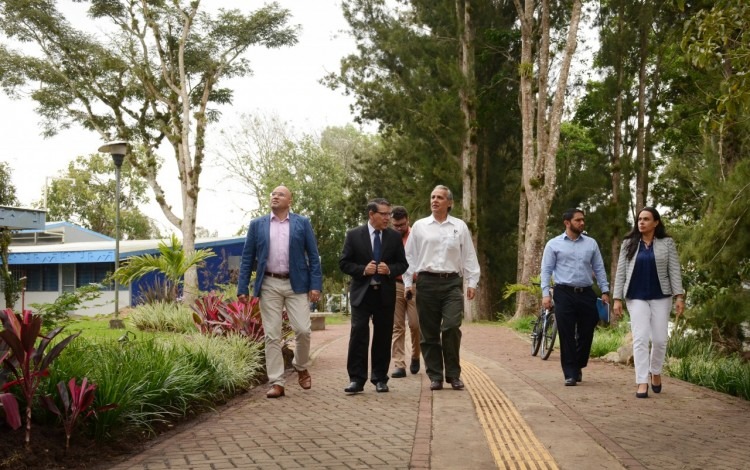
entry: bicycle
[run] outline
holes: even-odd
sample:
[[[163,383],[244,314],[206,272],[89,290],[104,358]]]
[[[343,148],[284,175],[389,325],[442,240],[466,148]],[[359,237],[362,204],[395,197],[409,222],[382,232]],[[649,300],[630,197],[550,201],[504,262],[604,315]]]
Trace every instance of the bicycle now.
[[[551,308],[542,310],[538,318],[534,322],[534,326],[531,333],[531,352],[532,356],[536,356],[541,351],[541,358],[546,361],[551,354],[553,349],[557,334],[557,327],[554,312],[554,306]]]

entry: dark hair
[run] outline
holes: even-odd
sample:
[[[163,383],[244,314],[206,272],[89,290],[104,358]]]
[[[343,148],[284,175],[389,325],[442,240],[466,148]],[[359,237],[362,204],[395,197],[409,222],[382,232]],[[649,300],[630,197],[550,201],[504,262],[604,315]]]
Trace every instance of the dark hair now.
[[[638,216],[636,216],[636,220],[634,222],[634,226],[629,233],[625,235],[625,240],[629,240],[627,247],[627,259],[631,260],[635,254],[638,246],[641,235],[638,229]],[[655,208],[647,206],[638,211],[637,215],[644,211],[650,212],[652,215],[655,221],[659,222],[655,228],[654,237],[660,239],[670,236],[667,234],[659,213]]]
[[[368,217],[371,212],[378,212],[378,206],[381,205],[385,205],[390,207],[391,205],[386,199],[382,198],[376,198],[369,201],[366,207]]]
[[[408,213],[405,207],[401,206],[393,206],[392,209],[392,219],[396,220],[400,220],[404,219],[408,217]]]
[[[584,211],[578,208],[569,208],[563,213],[562,220],[565,221],[571,221],[574,216],[576,213],[580,213],[585,214]]]

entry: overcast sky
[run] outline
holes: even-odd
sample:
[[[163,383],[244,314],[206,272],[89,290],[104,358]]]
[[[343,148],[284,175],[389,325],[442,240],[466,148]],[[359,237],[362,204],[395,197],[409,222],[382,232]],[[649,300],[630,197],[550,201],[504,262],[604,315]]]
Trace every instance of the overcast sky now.
[[[251,60],[255,75],[230,82],[235,92],[234,105],[221,108],[223,115],[221,122],[212,126],[213,132],[209,136],[209,151],[218,148],[218,137],[211,141],[211,136],[218,136],[218,129],[236,125],[240,114],[276,114],[283,120],[292,123],[296,131],[318,133],[327,126],[351,124],[352,118],[349,109],[350,99],[321,85],[319,81],[326,73],[339,70],[340,58],[354,51],[354,43],[347,35],[340,32],[348,27],[341,13],[340,0],[279,0],[280,5],[292,11],[292,24],[299,24],[302,28],[297,46],[273,50],[254,48],[245,56]],[[78,156],[94,153],[102,143],[98,135],[78,128],[63,131],[57,136],[46,140],[42,137],[34,102],[29,99],[11,100],[0,92],[0,128],[4,137],[0,153],[0,161],[9,162],[13,172],[13,183],[23,207],[42,199],[45,183],[49,177],[54,177]],[[252,202],[227,189],[224,170],[218,168],[215,153],[209,153],[206,169],[202,175],[197,224],[222,236],[230,236],[249,221],[244,214]],[[179,207],[179,185],[173,157],[165,153],[167,164],[158,179],[165,188],[170,205]],[[241,0],[210,0],[202,3],[214,7],[239,8],[246,11],[258,8],[264,2]],[[154,203],[143,210],[156,221],[163,233],[175,231]],[[72,4],[61,0],[60,5]]]

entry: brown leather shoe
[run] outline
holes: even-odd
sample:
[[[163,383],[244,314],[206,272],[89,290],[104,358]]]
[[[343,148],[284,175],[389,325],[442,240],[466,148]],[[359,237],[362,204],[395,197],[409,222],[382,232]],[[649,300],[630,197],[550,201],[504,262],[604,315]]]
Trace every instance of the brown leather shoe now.
[[[285,395],[284,387],[283,387],[279,385],[273,385],[268,391],[266,395],[268,399],[269,398],[277,398],[281,397]]]
[[[310,389],[312,384],[311,380],[311,376],[308,370],[300,370],[302,371],[298,371],[298,380],[299,384],[302,388],[306,390]]]

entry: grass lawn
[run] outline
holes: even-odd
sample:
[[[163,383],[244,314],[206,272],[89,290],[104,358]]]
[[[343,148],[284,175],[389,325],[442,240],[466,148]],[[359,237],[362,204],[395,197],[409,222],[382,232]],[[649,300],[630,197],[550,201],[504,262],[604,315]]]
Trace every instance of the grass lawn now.
[[[127,334],[129,340],[148,338],[159,335],[165,335],[166,333],[141,332],[131,325],[127,318],[124,318],[125,325],[125,329],[111,329],[108,322],[114,317],[111,315],[100,315],[93,317],[78,317],[66,325],[65,329],[61,334],[62,337],[80,331],[82,332],[81,336],[90,340],[95,339],[117,340]]]

